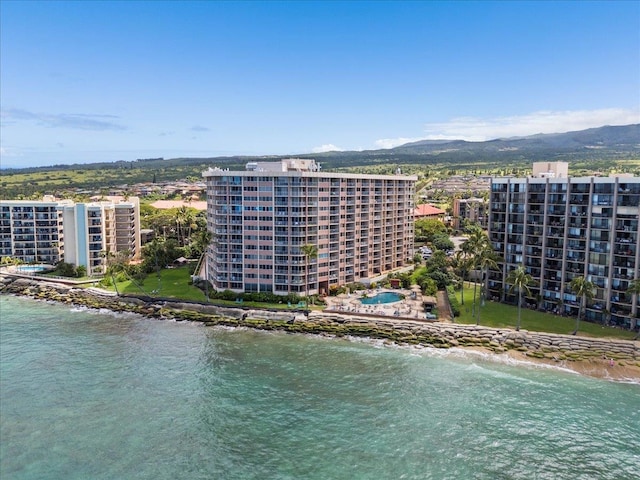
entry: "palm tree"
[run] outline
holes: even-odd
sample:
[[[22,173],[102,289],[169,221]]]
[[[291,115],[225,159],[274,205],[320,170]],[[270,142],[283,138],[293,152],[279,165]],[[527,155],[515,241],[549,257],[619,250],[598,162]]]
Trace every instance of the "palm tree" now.
[[[194,238],[192,243],[193,251],[197,252],[200,255],[205,255],[208,247],[213,239],[213,235],[211,231],[207,229],[197,231],[194,235]]]
[[[510,272],[506,279],[506,283],[511,285],[509,291],[513,292],[515,289],[518,293],[518,315],[516,327],[516,331],[520,330],[521,318],[521,311],[522,297],[523,291],[527,295],[531,295],[531,291],[529,287],[535,284],[533,277],[527,272],[523,265],[521,265]]]
[[[204,228],[206,229],[200,231],[197,240],[200,250],[201,248],[203,261],[205,262],[205,285],[207,301],[209,301],[209,282],[207,260],[208,250],[214,238],[214,234],[208,228]]]
[[[498,262],[502,260],[500,256],[494,252],[492,245],[488,243],[482,246],[482,250],[478,252],[479,259],[478,263],[481,273],[481,288],[480,297],[482,306],[484,306],[486,298],[488,294],[488,274],[490,269],[499,269]]]
[[[631,281],[630,280],[626,293],[633,295],[640,295],[640,279],[635,279]]]
[[[575,295],[580,298],[580,302],[578,314],[576,321],[576,326],[575,331],[571,334],[576,335],[578,331],[580,319],[582,316],[585,305],[589,300],[593,299],[595,291],[595,284],[582,276],[578,276],[573,278],[570,282],[569,286]]]
[[[120,295],[117,284],[117,274],[125,270],[125,266],[128,261],[128,252],[121,252],[103,251],[99,254],[104,258],[105,267],[105,275],[110,275],[117,296]]]
[[[461,246],[461,250],[465,252],[469,257],[469,270],[475,270],[478,266],[478,261],[479,259],[477,253],[482,249],[484,244],[488,244],[488,238],[480,228],[476,228],[465,242]],[[472,316],[475,316],[476,308],[476,296],[477,286],[476,275],[474,275],[474,287],[472,309]]]
[[[178,208],[175,214],[175,218],[178,240],[180,246],[184,246],[186,242],[186,236],[185,231],[187,227],[191,228],[191,226],[194,222],[194,218],[193,214],[191,210],[185,206],[180,206],[182,207]]]
[[[308,287],[309,281],[309,263],[310,259],[316,259],[318,255],[318,249],[316,245],[310,244],[306,244],[301,247],[302,252],[305,257],[305,280],[306,302],[307,311],[309,307],[309,291]]]
[[[461,305],[464,305],[464,283],[466,279],[467,275],[469,271],[472,267],[472,258],[465,249],[460,249],[455,252],[452,262],[454,268],[459,274],[462,280],[461,297]]]
[[[198,230],[198,224],[196,218],[196,216],[191,213],[190,213],[188,217],[188,222],[187,224],[188,228],[186,240],[187,239],[190,244],[193,232]]]
[[[630,282],[626,293],[637,296],[640,295],[640,279],[636,278]],[[632,329],[636,328],[637,324],[637,319],[634,319],[633,318],[631,326]],[[640,332],[639,331],[635,338],[636,340],[640,336]],[[636,311],[637,313],[637,306]],[[633,306],[633,301],[632,304]],[[637,318],[637,314],[636,317]]]
[[[481,305],[484,306],[486,295],[487,279],[489,269],[498,269],[498,263],[501,259],[494,251],[490,244],[488,242],[482,246],[482,250],[477,252],[477,264],[481,273],[481,286],[480,291]],[[480,321],[480,308],[478,308],[476,314],[476,325],[479,325]]]

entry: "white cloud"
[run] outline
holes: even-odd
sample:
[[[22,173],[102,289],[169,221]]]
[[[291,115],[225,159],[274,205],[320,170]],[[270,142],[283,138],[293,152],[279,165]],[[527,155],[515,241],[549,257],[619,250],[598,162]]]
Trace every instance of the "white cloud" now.
[[[12,124],[16,121],[33,121],[42,126],[53,128],[63,128],[85,130],[105,131],[109,130],[114,131],[119,131],[126,130],[127,128],[113,121],[120,118],[113,115],[65,113],[40,113],[14,108],[1,111],[0,116],[4,121],[9,120]]]
[[[559,133],[582,130],[607,125],[626,125],[640,122],[640,110],[609,108],[611,109],[569,111],[540,111],[525,115],[486,119],[467,117],[458,118],[442,123],[430,123],[425,125],[425,139],[461,139],[471,141],[483,141],[498,138],[503,138],[532,135],[540,133]]]
[[[19,152],[11,148],[0,147],[0,157],[20,157],[23,155]]]
[[[313,153],[321,153],[333,151],[340,151],[344,150],[342,148],[332,144],[325,144],[318,147],[314,147],[312,150]]]
[[[419,141],[424,139],[424,137],[406,138],[408,137],[398,137],[400,138],[395,138],[379,139],[374,142],[376,148],[383,149],[388,149],[408,143]]]
[[[561,133],[581,130],[609,125],[624,125],[640,123],[640,109],[608,108],[610,109],[568,111],[539,111],[524,115],[492,118],[487,119],[472,117],[464,117],[456,118],[440,123],[429,123],[425,125],[425,136],[418,138],[397,138],[375,140],[376,148],[391,148],[404,144],[421,140],[453,140],[484,141],[493,139],[532,135],[542,133]]]

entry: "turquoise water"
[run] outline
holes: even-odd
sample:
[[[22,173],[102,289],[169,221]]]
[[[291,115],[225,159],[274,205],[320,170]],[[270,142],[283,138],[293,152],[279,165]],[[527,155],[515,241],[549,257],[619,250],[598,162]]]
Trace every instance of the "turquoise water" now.
[[[363,304],[371,305],[374,304],[383,304],[397,302],[403,298],[400,294],[392,292],[382,292],[370,297],[365,298],[361,298],[360,301]]]
[[[0,479],[536,479],[640,479],[640,386],[583,377],[562,371],[496,363],[479,356],[452,351],[384,347],[379,343],[243,330],[208,328],[196,325],[81,310],[0,295]]]
[[[42,272],[47,270],[51,270],[52,268],[51,266],[37,265],[24,265],[20,266],[17,266],[16,269],[19,272],[28,272],[26,273]]]

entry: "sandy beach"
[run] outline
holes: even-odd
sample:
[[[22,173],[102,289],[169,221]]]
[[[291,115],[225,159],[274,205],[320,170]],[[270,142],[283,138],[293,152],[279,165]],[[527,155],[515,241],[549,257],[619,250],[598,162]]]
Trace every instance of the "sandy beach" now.
[[[503,354],[497,354],[481,348],[481,350],[492,355],[505,355],[519,362],[529,362],[534,364],[547,365],[572,371],[578,374],[620,382],[640,383],[640,366],[610,359],[584,359],[575,361],[542,359],[526,355],[525,353],[513,350],[508,351]]]

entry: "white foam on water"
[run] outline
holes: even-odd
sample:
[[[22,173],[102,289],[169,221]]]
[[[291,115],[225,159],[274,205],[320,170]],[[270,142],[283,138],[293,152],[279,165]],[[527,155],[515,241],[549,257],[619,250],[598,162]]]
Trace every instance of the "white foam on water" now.
[[[520,368],[523,367],[531,369],[554,371],[580,376],[585,376],[581,373],[562,365],[556,365],[515,358],[505,354],[497,354],[474,349],[459,347],[452,347],[447,349],[421,345],[404,345],[382,339],[375,339],[367,337],[345,336],[344,338],[352,342],[369,344],[375,348],[388,348],[406,351],[415,356],[426,356],[445,359],[478,360],[490,363],[506,365]],[[640,379],[631,378],[619,379],[608,377],[603,377],[604,380],[620,383],[640,384]],[[492,370],[476,363],[472,363],[469,368],[478,368],[496,375],[503,375],[503,373]]]

